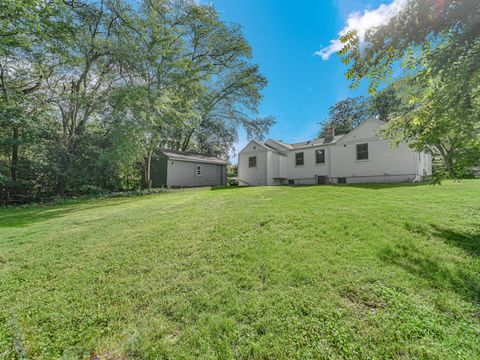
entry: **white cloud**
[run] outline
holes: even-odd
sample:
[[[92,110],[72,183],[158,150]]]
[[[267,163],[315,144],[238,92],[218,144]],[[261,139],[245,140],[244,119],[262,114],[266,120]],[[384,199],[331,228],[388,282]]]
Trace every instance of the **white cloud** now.
[[[344,35],[351,30],[356,30],[360,40],[360,42],[363,42],[366,33],[369,29],[387,24],[392,17],[399,13],[409,0],[394,0],[389,4],[381,4],[378,8],[371,10],[364,10],[362,13],[358,12],[354,12],[349,14],[345,27],[339,32],[339,37]],[[342,49],[343,45],[339,39],[333,39],[328,46],[323,48],[315,53],[315,55],[322,57],[323,60],[327,60],[332,54],[337,52]]]

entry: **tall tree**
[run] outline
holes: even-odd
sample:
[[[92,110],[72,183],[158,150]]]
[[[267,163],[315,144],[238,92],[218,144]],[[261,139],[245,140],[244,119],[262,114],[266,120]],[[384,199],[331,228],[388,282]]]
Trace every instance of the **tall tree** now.
[[[35,138],[42,127],[41,121],[41,114],[47,109],[46,98],[42,87],[58,65],[57,54],[61,43],[71,31],[62,8],[57,1],[21,0],[17,1],[1,1],[0,6],[2,10],[0,17],[0,113],[1,137],[0,142],[2,149],[9,152],[9,172],[10,176],[7,186],[7,196],[16,193],[20,184],[19,171],[23,147],[40,140]]]
[[[455,37],[455,41],[449,41],[445,51],[449,55],[435,62],[435,66],[431,66],[430,71],[438,72],[450,66],[465,55],[472,44],[477,40],[480,33],[480,3],[476,0],[408,0],[400,12],[384,25],[370,29],[366,34],[364,39],[360,39],[356,31],[352,29],[340,39],[344,45],[343,49],[338,53],[344,63],[350,67],[346,74],[353,87],[357,87],[362,79],[366,79],[370,81],[369,91],[374,93],[378,86],[387,81],[391,80],[396,64],[400,61],[406,69],[413,70],[417,69],[419,62],[415,61],[425,51],[444,43],[443,39]]]
[[[324,137],[327,128],[333,126],[335,129],[335,133],[339,134],[343,134],[347,133],[367,119],[371,116],[369,100],[361,96],[360,97],[348,98],[339,101],[329,108],[329,117],[323,124],[318,137]]]
[[[249,134],[261,136],[272,123],[272,118],[260,119],[253,117],[258,111],[258,105],[262,97],[260,92],[266,85],[266,80],[259,72],[257,66],[249,63],[251,51],[238,26],[229,26],[222,22],[213,6],[199,5],[194,2],[151,1],[145,3],[134,24],[136,33],[133,41],[136,45],[135,56],[131,57],[132,85],[131,90],[142,96],[124,94],[130,100],[136,99],[127,109],[134,111],[143,125],[145,136],[145,180],[150,185],[151,161],[156,149],[160,146],[181,150],[191,150],[226,155],[236,139],[238,126],[244,126]]]
[[[394,86],[390,86],[380,91],[375,93],[369,100],[369,105],[370,111],[372,115],[377,117],[381,120],[386,122],[392,119],[395,113],[399,111],[402,105],[402,103],[398,95],[398,90]]]
[[[427,148],[433,153],[439,155],[443,161],[445,171],[449,177],[456,178],[461,177],[473,167],[480,163],[480,123],[479,119],[480,99],[480,72],[470,73],[470,69],[476,66],[480,55],[480,41],[477,41],[464,58],[451,67],[433,76],[429,69],[434,60],[432,58],[437,58],[441,56],[438,52],[443,52],[441,47],[425,54],[423,59],[425,70],[395,83],[404,105],[384,130],[384,134],[399,141],[407,140],[411,146],[419,150]],[[442,171],[437,171],[437,175],[443,177]]]
[[[54,105],[58,111],[58,118],[61,126],[57,191],[61,194],[65,192],[69,178],[73,176],[72,162],[78,140],[83,134],[89,121],[103,110],[107,96],[113,87],[120,82],[116,69],[119,65],[117,54],[117,44],[121,43],[120,34],[121,19],[112,10],[109,2],[101,0],[97,3],[72,3],[70,14],[71,25],[74,29],[73,35],[64,41],[64,52],[61,67],[57,69],[54,77],[50,77],[48,84],[48,89]]]
[[[258,110],[266,80],[251,59],[251,50],[238,25],[225,24],[212,5],[199,5],[195,0],[145,0],[135,5],[123,0],[72,1],[52,0],[0,0],[2,11],[0,17],[0,187],[5,194],[43,191],[46,197],[51,193],[83,192],[129,187],[139,179],[139,163],[143,163],[146,185],[150,185],[152,157],[160,146],[226,155],[236,140],[238,127],[244,127],[250,136],[261,137],[273,122],[271,118],[258,118]]]
[[[357,87],[362,79],[368,79],[370,83],[369,90],[373,95],[381,84],[393,81],[394,70],[401,64],[403,80],[396,80],[397,98],[403,99],[400,108],[395,109],[398,113],[389,124],[384,134],[406,142],[416,149],[428,148],[439,154],[450,177],[459,177],[470,167],[478,164],[478,150],[479,144],[477,112],[480,64],[478,50],[480,38],[480,2],[473,0],[410,0],[405,2],[403,9],[386,24],[370,30],[363,39],[359,39],[355,31],[351,31],[341,38],[345,46],[339,53],[344,63],[350,66],[346,74],[353,87]]]

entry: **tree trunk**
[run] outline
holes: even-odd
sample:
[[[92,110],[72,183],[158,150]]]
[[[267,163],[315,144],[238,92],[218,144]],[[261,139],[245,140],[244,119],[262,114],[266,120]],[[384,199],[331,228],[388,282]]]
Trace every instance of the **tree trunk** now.
[[[454,179],[458,177],[455,171],[452,156],[453,158],[452,150],[448,151],[445,149],[443,145],[439,145],[437,146],[436,146],[440,153],[442,157],[445,166],[449,174],[450,178]]]
[[[151,168],[152,152],[150,149],[148,152],[147,158],[146,177],[146,185],[149,191],[150,189],[151,191],[152,185],[151,172]]]
[[[65,194],[66,188],[66,179],[64,175],[60,175],[57,181],[56,189],[56,193],[62,196],[66,195]]]
[[[64,196],[66,192],[67,188],[67,174],[69,170],[70,165],[70,161],[68,153],[69,149],[64,149],[65,153],[64,152],[61,156],[60,163],[60,173],[57,180],[56,189],[56,193],[59,195]]]
[[[17,188],[18,172],[17,174],[19,157],[18,154],[18,147],[19,149],[18,141],[19,135],[18,128],[14,126],[13,128],[12,135],[12,143],[11,164],[10,168],[11,180],[12,184],[11,185],[10,194],[14,194],[17,192]]]
[[[186,151],[189,145],[194,132],[194,130],[190,130],[192,131],[189,131],[184,141],[181,149],[182,151]]]

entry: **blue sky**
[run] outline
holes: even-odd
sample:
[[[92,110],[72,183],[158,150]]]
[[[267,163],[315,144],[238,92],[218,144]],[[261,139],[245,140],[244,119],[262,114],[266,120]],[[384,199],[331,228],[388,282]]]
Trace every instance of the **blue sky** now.
[[[277,122],[271,129],[268,137],[289,142],[297,142],[307,140],[316,136],[320,127],[319,123],[326,119],[328,112],[328,108],[336,102],[349,96],[365,95],[365,85],[356,90],[350,90],[344,75],[346,68],[334,53],[326,60],[315,53],[328,46],[331,40],[337,39],[339,32],[349,24],[360,28],[379,21],[390,11],[392,3],[400,3],[404,0],[296,0],[213,0],[212,2],[220,13],[223,21],[239,23],[242,27],[244,35],[253,48],[253,61],[260,65],[261,72],[267,77],[269,84],[264,93],[265,97],[260,110],[262,116],[273,115]],[[247,141],[243,130],[236,148],[237,152],[243,148]],[[232,156],[232,163],[237,160]]]

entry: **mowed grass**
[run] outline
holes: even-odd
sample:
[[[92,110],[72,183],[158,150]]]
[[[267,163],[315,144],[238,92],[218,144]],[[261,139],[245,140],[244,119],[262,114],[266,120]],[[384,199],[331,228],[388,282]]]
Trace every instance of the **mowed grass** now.
[[[194,189],[141,197],[82,201],[68,205],[0,210],[0,358],[21,358],[23,350],[31,359],[88,358],[93,352],[106,359],[205,358],[299,359],[316,358],[477,358],[480,353],[480,180],[468,180],[460,182],[445,182],[442,186],[419,185],[386,185]]]

